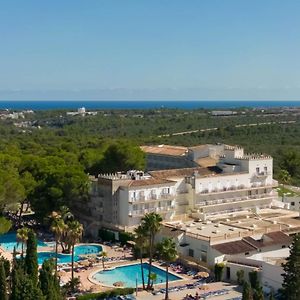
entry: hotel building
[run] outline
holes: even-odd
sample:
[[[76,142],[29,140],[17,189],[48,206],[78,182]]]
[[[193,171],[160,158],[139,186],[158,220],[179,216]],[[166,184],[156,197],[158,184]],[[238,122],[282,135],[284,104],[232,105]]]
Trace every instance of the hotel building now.
[[[277,185],[272,176],[272,157],[264,155],[244,154],[243,148],[223,145],[209,146],[204,145],[188,150],[188,156],[203,161],[215,160],[215,166],[184,168],[150,171],[146,174],[140,171],[128,171],[127,173],[101,174],[96,178],[91,178],[91,199],[78,209],[81,219],[89,233],[96,237],[99,229],[103,227],[118,230],[131,230],[140,223],[142,216],[148,212],[156,212],[162,215],[164,221],[187,220],[191,218],[195,220],[205,220],[216,215],[233,213],[239,211],[250,211],[257,213],[260,209],[270,207],[277,203],[277,194],[272,188]],[[213,159],[209,154],[214,153]]]

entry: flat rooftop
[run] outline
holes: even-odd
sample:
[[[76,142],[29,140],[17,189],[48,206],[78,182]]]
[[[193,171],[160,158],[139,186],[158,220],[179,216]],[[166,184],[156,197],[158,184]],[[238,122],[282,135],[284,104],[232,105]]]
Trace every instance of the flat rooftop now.
[[[186,147],[181,146],[163,145],[152,145],[150,146],[140,146],[140,147],[145,153],[156,154],[166,155],[173,156],[184,156],[188,152],[188,148]]]
[[[177,178],[196,175],[199,176],[204,176],[213,175],[217,174],[218,169],[214,168],[196,167],[194,168],[190,168],[170,169],[165,170],[149,171],[150,175],[156,178]]]
[[[287,234],[296,232],[300,232],[300,220],[298,212],[277,208],[271,209],[264,209],[257,213],[245,212],[238,212],[221,216],[214,216],[207,221],[167,222],[163,223],[168,227],[173,227],[181,231],[187,232],[186,234],[201,240],[205,240],[210,242],[210,244],[215,244],[232,241],[239,240],[245,237],[250,236],[258,238],[267,233],[281,231]]]

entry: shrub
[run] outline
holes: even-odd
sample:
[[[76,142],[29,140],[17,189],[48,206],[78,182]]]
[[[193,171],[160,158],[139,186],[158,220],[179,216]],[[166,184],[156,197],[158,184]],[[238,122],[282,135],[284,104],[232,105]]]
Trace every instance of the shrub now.
[[[119,240],[122,245],[126,244],[128,241],[133,240],[134,236],[133,238],[133,234],[125,232],[119,232]]]
[[[223,270],[225,266],[224,263],[218,263],[216,264],[215,265],[214,271],[215,275],[215,280],[217,281],[221,281],[223,273]]]
[[[111,231],[104,229],[99,229],[98,234],[100,238],[104,241],[108,241],[113,242],[115,241],[115,234]]]
[[[241,269],[236,272],[237,280],[238,285],[243,285],[244,283],[244,271],[245,270]]]
[[[126,295],[134,293],[134,288],[117,288],[109,291],[97,293],[88,294],[80,296],[76,299],[81,300],[96,300],[101,299],[118,296],[121,295]]]

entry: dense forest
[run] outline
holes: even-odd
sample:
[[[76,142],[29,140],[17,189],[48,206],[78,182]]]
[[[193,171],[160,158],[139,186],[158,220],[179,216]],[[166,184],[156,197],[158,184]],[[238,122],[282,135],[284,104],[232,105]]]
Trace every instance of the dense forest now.
[[[170,144],[190,146],[207,143],[218,143],[237,144],[245,147],[247,152],[266,153],[271,154],[274,158],[275,177],[280,177],[280,169],[288,170],[294,184],[300,184],[300,126],[298,114],[293,111],[277,111],[273,112],[245,109],[239,109],[233,116],[214,116],[207,110],[189,110],[163,109],[154,110],[124,110],[100,111],[94,116],[68,116],[65,111],[39,111],[27,115],[22,119],[13,120],[9,119],[0,120],[0,211],[17,209],[17,213],[21,214],[25,204],[29,202],[41,221],[53,210],[65,204],[72,207],[72,199],[78,198],[87,199],[89,185],[88,174],[94,175],[117,171],[125,171],[132,168],[139,169],[145,169],[145,155],[138,147],[142,144]]]

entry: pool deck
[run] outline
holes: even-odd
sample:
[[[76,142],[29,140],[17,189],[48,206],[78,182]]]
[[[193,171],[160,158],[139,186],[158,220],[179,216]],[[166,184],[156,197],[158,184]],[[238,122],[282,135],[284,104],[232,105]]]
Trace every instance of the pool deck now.
[[[211,299],[222,300],[235,298],[241,296],[241,289],[234,285],[228,283],[219,282],[215,283],[210,283],[206,285],[207,289],[205,291],[198,288],[179,291],[169,293],[169,298],[173,300],[183,300],[187,293],[195,296],[196,292],[200,295],[208,291],[220,290],[225,288],[229,290],[228,294],[221,296],[215,296],[208,298]],[[79,277],[81,282],[80,288],[82,291],[95,292],[110,290],[111,288],[100,283],[92,278],[92,275],[102,270],[102,261],[94,262],[85,270],[80,270],[79,272],[75,272],[75,276]],[[139,264],[140,260],[134,260],[130,250],[124,250],[120,248],[112,247],[105,245],[101,245],[107,254],[108,254],[108,258],[119,258],[119,260],[105,262],[105,267],[117,267],[132,264]],[[170,273],[182,278],[178,280],[169,282],[169,287],[175,287],[195,282],[195,280],[190,276],[184,274],[180,274],[170,271]],[[160,299],[164,299],[164,294],[154,295],[146,291],[139,291],[137,298],[143,300],[152,299],[156,300]],[[71,271],[67,267],[65,272],[61,266],[59,274],[63,284],[69,281],[71,277]],[[0,254],[11,261],[12,258],[12,253],[5,251],[0,247]],[[55,245],[51,246],[39,247],[39,252],[50,251],[54,251]],[[158,290],[161,288],[165,288],[165,283],[154,284],[154,290]],[[165,269],[155,262],[152,264],[158,268]],[[87,243],[90,244],[100,245],[97,243]],[[145,258],[144,263],[148,262]]]
[[[223,289],[227,289],[228,290],[228,294],[224,295],[214,296],[209,297],[209,299],[216,300],[226,300],[231,299],[242,296],[242,288],[235,285],[223,282],[215,282],[213,283],[206,284],[207,288],[206,290],[202,290],[198,288],[183,290],[184,291],[169,292],[169,299],[172,300],[183,300],[187,294],[190,295],[190,294],[195,297],[195,296],[197,292],[199,296],[210,291],[214,291]],[[152,295],[151,293],[144,291],[142,291],[137,294],[136,298],[138,299],[145,300],[163,300],[165,295],[166,294]]]

